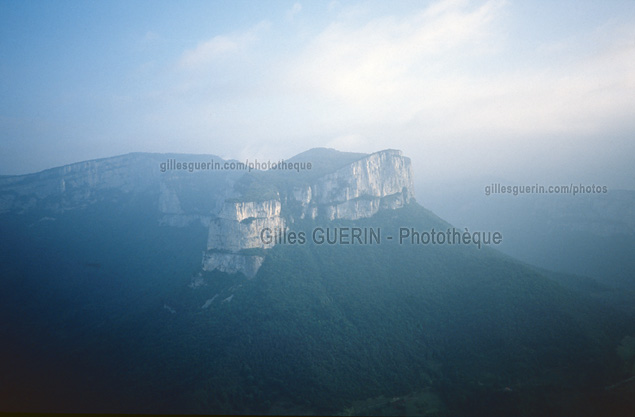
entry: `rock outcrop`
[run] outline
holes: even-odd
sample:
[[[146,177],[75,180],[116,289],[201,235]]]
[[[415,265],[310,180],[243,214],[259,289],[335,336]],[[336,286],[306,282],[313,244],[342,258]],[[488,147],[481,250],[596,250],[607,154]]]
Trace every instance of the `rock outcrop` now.
[[[157,181],[159,175],[158,164],[143,154],[130,154],[120,156],[76,163],[31,174],[0,178],[0,213],[9,212],[20,212],[37,207],[57,212],[84,207],[95,202],[97,193],[102,190],[115,189],[125,193],[142,190],[146,188],[153,182]]]
[[[279,231],[291,226],[297,219],[352,220],[370,217],[382,209],[395,209],[407,204],[414,194],[410,160],[396,150],[387,150],[371,154],[343,154],[333,150],[313,150],[303,154],[302,158],[317,157],[312,162],[322,168],[321,174],[299,176],[290,183],[285,175],[300,175],[296,170],[274,176],[261,176],[259,180],[279,191],[267,194],[267,199],[251,199],[237,191],[235,185],[246,173],[238,170],[212,170],[200,171],[164,169],[168,160],[211,162],[223,160],[212,155],[177,155],[137,153],[77,163],[28,175],[0,177],[0,213],[22,213],[32,210],[57,213],[80,209],[102,201],[132,202],[156,209],[151,213],[161,225],[179,227],[198,224],[208,228],[208,238],[202,261],[202,269],[208,271],[217,270],[229,273],[242,273],[249,277],[254,277],[264,260],[264,252],[273,246],[273,242],[263,242],[260,235],[263,230]],[[324,151],[333,156],[344,156],[340,166],[334,166]],[[253,172],[256,177],[263,172]]]
[[[303,207],[302,217],[307,216],[313,218],[321,215],[330,220],[339,219],[355,220],[372,216],[383,208],[395,209],[405,205],[413,196],[413,182],[410,159],[403,156],[401,151],[395,150],[385,150],[368,156],[339,169],[335,172],[321,177],[312,185],[303,190],[298,190],[293,194]]]
[[[273,230],[282,229],[285,225],[284,219],[280,216],[281,210],[281,200],[268,200],[260,202],[246,202],[234,201],[226,202],[218,216],[210,222],[208,237],[207,249],[203,256],[202,268],[207,271],[217,270],[229,273],[241,272],[246,276],[251,278],[256,274],[265,257],[257,255],[246,255],[238,253],[243,250],[256,248],[267,249],[273,246],[273,244],[263,242],[260,235],[261,231],[266,228]]]
[[[162,171],[160,166],[170,158],[177,157],[181,160],[194,161],[222,160],[212,155],[181,155],[138,153],[81,162],[50,169],[32,174],[0,177],[0,214],[9,212],[20,213],[36,208],[57,213],[84,208],[97,202],[112,198],[115,193],[126,195],[135,194],[144,194],[152,198],[158,197],[157,205],[160,223],[175,226],[182,226],[198,221],[207,226],[226,198],[236,194],[232,190],[235,179],[239,177],[241,173],[226,171],[203,172],[175,171]],[[197,201],[186,194],[202,192],[206,190],[213,197],[184,207],[182,200]],[[209,192],[209,184],[220,184],[221,191]],[[197,190],[191,191],[192,186],[200,183]]]
[[[203,256],[203,263],[202,261],[203,270],[208,271],[216,270],[232,274],[240,272],[249,278],[253,278],[264,261],[264,256],[244,255],[231,253],[209,252],[205,252]]]
[[[245,249],[261,248],[266,249],[273,245],[263,243],[260,234],[265,227],[272,230],[284,228],[285,220],[280,216],[281,204],[279,200],[269,200],[261,202],[227,202],[217,217],[211,221],[209,229],[207,250],[213,250],[217,249],[235,252]]]
[[[381,209],[396,209],[408,203],[413,196],[413,181],[411,171],[410,159],[403,156],[401,152],[396,150],[386,150],[369,155],[321,177],[305,186],[295,186],[289,193],[288,197],[296,202],[295,209],[290,208],[287,220],[280,215],[283,204],[280,198],[260,202],[252,201],[232,201],[226,202],[219,214],[210,222],[207,249],[203,257],[203,269],[208,271],[215,270],[231,273],[240,272],[249,277],[254,277],[265,258],[260,255],[247,255],[240,252],[246,249],[268,249],[274,246],[273,242],[263,242],[260,235],[263,229],[282,230],[297,217],[314,219],[321,217],[328,220],[341,219],[354,220],[371,217]]]

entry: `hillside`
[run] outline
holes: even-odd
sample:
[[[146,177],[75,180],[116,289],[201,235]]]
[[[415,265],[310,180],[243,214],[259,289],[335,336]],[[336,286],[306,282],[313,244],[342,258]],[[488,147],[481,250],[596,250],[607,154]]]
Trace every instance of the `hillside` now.
[[[469,416],[518,415],[631,415],[635,407],[629,383],[610,388],[633,375],[635,318],[604,300],[571,288],[564,280],[497,252],[495,245],[398,243],[399,230],[444,231],[452,227],[416,202],[410,190],[400,191],[407,178],[392,178],[385,166],[372,164],[372,155],[344,155],[322,175],[300,181],[311,189],[311,199],[292,200],[293,190],[301,182],[270,182],[283,209],[261,215],[279,217],[289,232],[306,233],[306,243],[266,245],[243,239],[232,255],[263,258],[253,276],[205,267],[205,253],[224,253],[230,249],[210,246],[210,239],[224,223],[243,233],[251,223],[223,217],[224,206],[246,200],[239,187],[244,176],[234,172],[207,178],[201,173],[156,178],[139,188],[81,186],[90,203],[57,194],[0,214],[0,312],[6,319],[1,331],[4,378],[1,411],[276,414],[403,414]],[[315,244],[310,237],[317,230],[380,230],[381,240],[350,244]],[[362,165],[382,175],[365,181],[345,176]],[[203,198],[195,198],[208,182],[215,192]],[[378,161],[394,161],[398,169],[401,156],[380,155]],[[320,167],[320,152],[309,156]],[[254,173],[258,182],[271,173]],[[359,210],[330,210],[341,205]],[[378,207],[374,213],[360,207]]]

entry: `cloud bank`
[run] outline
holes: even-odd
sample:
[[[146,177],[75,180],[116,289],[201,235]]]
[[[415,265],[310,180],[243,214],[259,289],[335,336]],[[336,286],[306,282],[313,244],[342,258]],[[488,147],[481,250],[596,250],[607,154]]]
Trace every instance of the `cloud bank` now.
[[[623,187],[635,188],[628,155],[633,155],[635,123],[635,24],[630,13],[616,14],[587,26],[562,18],[562,26],[571,30],[549,31],[525,17],[517,2],[498,0],[444,0],[417,4],[397,3],[391,8],[371,2],[349,5],[334,1],[329,4],[298,2],[263,13],[250,24],[215,32],[209,37],[169,44],[170,36],[153,27],[142,32],[146,44],[163,45],[161,58],[147,60],[127,72],[136,75],[140,87],[115,92],[118,97],[111,113],[116,128],[97,124],[91,135],[111,137],[112,149],[212,153],[235,158],[285,158],[311,147],[328,146],[344,150],[370,152],[385,148],[400,148],[413,157],[420,176],[430,181],[481,176],[527,179],[540,176],[583,177],[603,176]],[[554,2],[545,13],[562,13],[566,3]],[[90,127],[82,133],[91,137]]]

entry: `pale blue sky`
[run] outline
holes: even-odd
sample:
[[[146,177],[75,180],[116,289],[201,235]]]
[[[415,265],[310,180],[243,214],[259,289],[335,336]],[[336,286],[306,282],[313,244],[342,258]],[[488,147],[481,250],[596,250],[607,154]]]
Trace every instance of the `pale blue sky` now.
[[[635,1],[434,1],[335,1],[330,2],[284,1],[170,2],[146,1],[0,1],[0,174],[21,174],[73,162],[136,151],[159,152],[210,153],[233,158],[285,159],[311,147],[324,146],[350,151],[370,152],[386,148],[399,148],[412,157],[418,180],[435,183],[479,177],[531,182],[588,181],[635,189],[635,164]]]

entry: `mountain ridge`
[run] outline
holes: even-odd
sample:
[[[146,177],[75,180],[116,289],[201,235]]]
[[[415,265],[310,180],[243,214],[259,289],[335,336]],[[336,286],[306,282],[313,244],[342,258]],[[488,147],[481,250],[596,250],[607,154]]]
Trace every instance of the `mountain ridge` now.
[[[54,211],[67,210],[95,202],[95,191],[113,189],[140,192],[159,189],[158,207],[162,215],[160,222],[167,225],[183,227],[194,222],[209,228],[208,245],[202,261],[204,270],[219,269],[226,272],[240,272],[251,277],[255,276],[264,259],[261,255],[246,255],[239,252],[245,249],[272,247],[263,243],[258,233],[264,228],[283,229],[297,218],[324,216],[330,219],[343,218],[353,219],[371,216],[381,209],[401,207],[413,197],[413,182],[409,159],[404,157],[401,151],[390,149],[367,154],[343,153],[328,148],[314,148],[291,158],[288,162],[306,159],[313,160],[318,174],[303,178],[292,185],[281,183],[274,186],[267,199],[250,197],[249,188],[245,191],[236,190],[236,184],[248,177],[257,182],[261,173],[267,174],[271,171],[217,170],[166,170],[161,164],[173,157],[183,160],[184,165],[217,157],[206,155],[189,155],[133,153],[115,157],[77,163],[17,178],[10,184],[0,182],[0,213],[13,210],[17,206],[24,210],[34,207],[42,200],[60,195],[63,201],[47,206]],[[206,177],[210,190],[212,183],[225,183],[225,188],[214,193],[218,198],[198,206],[184,207],[182,190],[191,179],[187,177]],[[283,172],[287,176],[301,174],[297,171]],[[202,188],[201,193],[210,192]],[[227,162],[220,159],[219,164]]]
[[[211,229],[222,230],[223,218],[238,228],[279,216],[290,231],[335,228],[443,230],[452,226],[416,202],[407,190],[399,207],[384,206],[368,217],[330,217],[328,207],[340,199],[325,199],[324,215],[310,216],[293,192],[299,182],[270,171],[232,176],[176,172],[163,177],[166,187],[96,190],[88,194],[90,204],[71,206],[50,196],[41,204],[0,214],[0,286],[0,313],[16,318],[0,328],[6,360],[0,369],[13,384],[0,387],[4,402],[0,411],[283,414],[304,412],[312,414],[363,413],[353,405],[370,398],[389,397],[377,414],[405,414],[399,399],[422,390],[431,401],[412,405],[418,415],[488,416],[519,415],[630,415],[634,405],[629,394],[603,390],[630,377],[633,364],[628,336],[635,335],[634,317],[612,308],[607,301],[588,298],[491,247],[469,245],[400,244],[395,240],[369,245],[285,245],[219,248],[213,237],[214,253],[263,257],[252,277],[236,268],[205,268],[202,258],[209,250]],[[370,189],[380,201],[403,183],[359,183],[351,179],[318,195],[350,197],[353,202]],[[267,186],[279,193],[276,200],[241,200],[241,191]],[[53,364],[65,364],[68,385],[56,383],[60,369]],[[345,165],[344,173],[375,164]],[[243,235],[219,233],[216,237],[233,238]],[[387,161],[406,161],[387,154]]]

